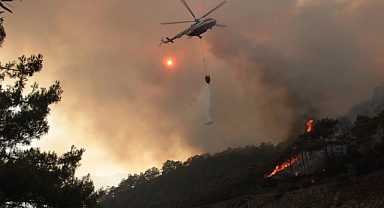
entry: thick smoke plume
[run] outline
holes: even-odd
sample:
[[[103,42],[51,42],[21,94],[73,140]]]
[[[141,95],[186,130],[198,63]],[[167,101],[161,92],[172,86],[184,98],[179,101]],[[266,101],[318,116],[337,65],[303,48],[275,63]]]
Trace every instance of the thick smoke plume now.
[[[383,50],[378,48],[374,43],[384,43],[383,38],[379,33],[384,31],[384,26],[378,25],[377,19],[383,16],[376,7],[384,8],[384,3],[379,1],[329,1],[284,1],[280,4],[275,1],[261,2],[244,2],[232,5],[230,13],[235,14],[235,8],[240,6],[254,9],[254,16],[249,16],[240,26],[238,20],[234,22],[228,19],[230,27],[224,33],[216,33],[211,40],[211,53],[215,56],[229,65],[237,72],[235,77],[242,83],[247,95],[253,97],[252,102],[259,103],[264,100],[260,110],[264,111],[263,121],[272,123],[276,121],[275,127],[283,127],[284,123],[289,126],[286,130],[286,138],[292,137],[305,131],[305,123],[310,119],[326,117],[333,117],[345,114],[354,104],[367,96],[362,93],[373,89],[383,81],[383,73],[378,70],[383,68],[382,64],[372,60],[377,59],[383,54]]]
[[[2,63],[14,60],[19,56],[40,53],[44,54],[44,69],[35,79],[42,86],[48,86],[56,80],[60,80],[64,91],[62,102],[52,108],[50,133],[37,144],[44,150],[66,151],[73,145],[87,149],[81,168],[83,174],[99,175],[108,171],[112,174],[121,171],[136,173],[154,166],[159,167],[168,159],[181,160],[205,152],[214,153],[229,148],[270,141],[275,144],[305,131],[308,119],[342,116],[354,105],[370,97],[374,88],[384,81],[384,2],[379,0],[233,0],[209,15],[228,27],[224,28],[215,27],[203,34],[204,50],[208,62],[207,67],[215,82],[210,87],[213,93],[212,100],[214,107],[214,124],[209,126],[203,125],[207,115],[198,115],[205,110],[195,111],[197,101],[203,94],[202,84],[205,73],[201,61],[201,47],[198,38],[189,39],[185,37],[176,40],[174,44],[158,46],[161,37],[172,36],[186,29],[187,25],[176,25],[162,26],[159,22],[185,20],[192,17],[179,0],[166,2],[155,0],[128,1],[124,0],[102,1],[13,1],[14,13],[3,21],[8,35],[0,50]],[[187,2],[197,17],[203,15],[221,1],[191,0]],[[174,58],[173,68],[166,67],[163,63],[169,57]]]

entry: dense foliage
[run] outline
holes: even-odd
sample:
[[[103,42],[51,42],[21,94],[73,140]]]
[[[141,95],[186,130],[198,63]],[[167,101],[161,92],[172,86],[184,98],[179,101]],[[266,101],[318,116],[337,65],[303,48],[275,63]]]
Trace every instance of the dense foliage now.
[[[79,166],[79,162],[84,151],[83,149],[78,150],[72,147],[71,151],[59,157],[53,152],[42,152],[38,149],[34,148],[13,153],[12,157],[2,161],[0,168],[0,203],[4,206],[20,206],[28,204],[29,206],[62,207],[92,207],[96,205],[99,196],[99,192],[95,192],[93,184],[88,175],[80,179],[74,178],[75,169]]]
[[[0,65],[0,207],[96,207],[98,200],[103,193],[102,189],[95,192],[94,186],[88,175],[80,179],[75,177],[75,170],[79,165],[84,149],[76,149],[73,145],[70,151],[60,156],[53,152],[42,152],[37,148],[26,148],[34,140],[40,139],[43,135],[48,133],[49,128],[47,117],[50,112],[49,106],[61,100],[62,89],[58,80],[48,88],[40,88],[37,83],[33,84],[29,90],[26,86],[29,78],[42,69],[43,56],[39,54],[28,57],[22,56],[16,61]],[[5,34],[1,18],[0,27],[0,44],[4,42]],[[10,12],[11,11],[0,2],[0,7]]]
[[[213,155],[207,154],[193,156],[184,162],[168,160],[164,163],[161,171],[156,168],[149,169],[143,173],[131,175],[126,179],[122,180],[118,187],[114,187],[110,189],[102,204],[106,207],[187,207],[196,206],[244,194],[247,194],[258,186],[263,186],[267,183],[264,174],[272,169],[275,162],[274,158],[283,152],[284,148],[283,144],[274,147],[271,143],[262,143],[259,147],[253,146],[247,146],[244,148],[229,148],[225,151]]]

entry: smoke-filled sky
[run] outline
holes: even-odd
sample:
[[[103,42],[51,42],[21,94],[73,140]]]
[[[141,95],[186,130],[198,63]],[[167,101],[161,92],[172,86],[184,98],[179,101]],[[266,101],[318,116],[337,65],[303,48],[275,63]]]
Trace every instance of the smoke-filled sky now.
[[[60,153],[69,151],[71,145],[86,149],[81,166],[78,171],[78,175],[104,176],[120,173],[140,173],[154,166],[160,169],[164,161],[168,159],[184,161],[195,154],[219,152],[229,148],[270,141],[275,144],[304,131],[307,118],[335,117],[345,114],[353,105],[370,97],[375,87],[384,81],[384,1],[377,0],[232,0],[211,14],[221,24],[227,24],[226,28],[215,27],[202,36],[207,69],[211,77],[213,125],[204,125],[205,104],[204,93],[206,86],[204,79],[206,73],[199,39],[183,37],[173,44],[158,46],[161,37],[172,37],[190,25],[184,24],[160,26],[160,22],[192,20],[191,15],[179,0],[159,0],[59,1],[36,0],[11,2],[13,13],[4,13],[4,27],[8,35],[0,51],[1,63],[16,60],[18,56],[42,53],[44,57],[44,69],[33,79],[46,88],[59,79],[64,91],[61,102],[53,106],[49,119],[51,132],[33,145]],[[186,0],[198,18],[220,3],[222,0]],[[167,67],[165,61],[170,58],[174,61],[173,67]]]

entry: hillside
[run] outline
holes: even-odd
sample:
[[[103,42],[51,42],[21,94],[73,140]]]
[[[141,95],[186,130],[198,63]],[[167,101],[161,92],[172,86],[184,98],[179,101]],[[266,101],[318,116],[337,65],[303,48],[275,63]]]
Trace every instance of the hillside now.
[[[196,156],[187,164],[181,164],[171,172],[163,173],[155,178],[146,180],[144,174],[129,177],[121,182],[119,186],[111,190],[102,204],[106,207],[244,207],[249,200],[250,207],[282,207],[282,204],[291,205],[283,207],[304,207],[310,204],[319,204],[319,207],[335,205],[344,205],[350,203],[380,203],[383,195],[375,193],[381,193],[384,155],[384,145],[377,145],[374,152],[359,154],[332,157],[323,164],[323,169],[319,171],[300,173],[296,176],[289,173],[265,179],[265,174],[273,169],[271,165],[276,163],[272,155],[270,159],[260,158],[259,162],[249,163],[252,156],[247,156],[246,152],[260,152],[259,147],[252,147],[232,149],[214,155]],[[346,163],[349,159],[353,157],[353,163]],[[348,165],[341,164],[351,164],[352,168],[348,169]],[[235,166],[243,161],[242,166]],[[269,152],[273,153],[271,144]]]
[[[384,206],[384,192],[381,190],[384,185],[384,178],[383,180],[384,171],[382,170],[357,178],[353,183],[351,180],[337,180],[324,184],[314,186],[309,188],[305,188],[289,192],[282,195],[273,193],[264,195],[238,197],[218,203],[213,204],[201,207],[208,208],[240,208],[255,207],[264,208],[262,207],[274,208],[287,207],[285,208],[308,207],[318,208],[329,207],[356,207],[367,208],[365,207],[378,208]]]
[[[374,98],[354,107],[347,116],[336,119],[328,118],[313,121],[310,131],[300,134],[292,141],[281,142],[275,146],[270,143],[262,143],[258,146],[250,145],[245,147],[231,148],[219,153],[196,155],[183,162],[167,160],[160,170],[154,167],[149,169],[143,173],[131,175],[121,181],[119,185],[108,190],[101,203],[105,207],[220,207],[249,207],[267,207],[367,207],[378,207],[382,205],[383,197],[380,189],[383,184],[381,177],[384,171],[384,113],[382,109],[377,115],[356,113],[359,108],[367,109],[371,106],[375,106],[375,113],[379,104],[383,106],[384,101],[376,99],[383,96],[376,96],[383,93],[382,87],[375,90]],[[354,120],[348,120],[352,114],[356,115]]]
[[[184,162],[167,160],[164,164],[161,171],[156,168],[152,168],[143,173],[133,175],[129,175],[127,179],[122,180],[118,187],[111,188],[105,199],[102,203],[105,207],[168,207],[197,206],[227,199],[236,196],[249,193],[257,183],[263,183],[257,179],[264,179],[264,174],[272,169],[276,162],[275,158],[283,152],[283,144],[275,146],[269,143],[262,143],[259,147],[253,146],[247,146],[243,148],[229,148],[221,153],[217,153],[213,155],[207,154],[193,156]]]

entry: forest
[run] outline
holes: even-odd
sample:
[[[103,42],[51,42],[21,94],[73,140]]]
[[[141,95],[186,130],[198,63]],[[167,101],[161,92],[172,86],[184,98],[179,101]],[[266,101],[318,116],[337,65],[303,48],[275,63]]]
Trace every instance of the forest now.
[[[161,169],[153,167],[140,174],[129,174],[127,178],[123,179],[117,187],[112,187],[106,190],[106,194],[102,199],[101,204],[105,207],[199,207],[233,198],[269,194],[278,197],[289,191],[307,188],[329,182],[330,179],[352,181],[360,176],[383,169],[384,161],[384,123],[383,86],[375,89],[373,98],[358,105],[351,109],[347,115],[336,119],[330,118],[318,119],[313,122],[310,130],[304,131],[293,139],[289,139],[276,145],[263,142],[258,146],[248,145],[244,147],[230,148],[219,153],[196,155],[183,162],[170,160],[165,161]],[[288,163],[287,168],[273,176],[269,175],[278,167]],[[356,115],[353,121],[349,119]]]

